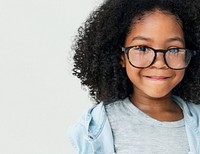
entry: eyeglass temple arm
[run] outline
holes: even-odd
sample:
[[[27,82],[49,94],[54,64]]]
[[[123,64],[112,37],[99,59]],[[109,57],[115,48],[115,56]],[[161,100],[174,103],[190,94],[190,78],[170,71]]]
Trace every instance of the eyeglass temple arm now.
[[[194,51],[192,52],[193,54],[194,57],[197,53],[197,51]]]

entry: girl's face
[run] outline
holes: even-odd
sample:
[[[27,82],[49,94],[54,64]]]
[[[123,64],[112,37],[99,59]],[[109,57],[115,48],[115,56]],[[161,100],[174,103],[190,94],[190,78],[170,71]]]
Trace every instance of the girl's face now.
[[[156,11],[147,14],[140,20],[136,22],[132,25],[131,30],[127,37],[125,41],[125,47],[134,46],[147,46],[156,49],[167,49],[175,47],[184,48],[185,46],[184,39],[184,35],[181,26],[180,22],[177,20],[175,16],[156,10]],[[141,69],[136,68],[131,65],[128,60],[127,55],[124,56],[122,66],[126,67],[126,71],[129,78],[133,84],[134,95],[141,95],[147,97],[156,98],[160,98],[169,95],[171,91],[182,79],[186,70],[173,70],[167,67],[164,61],[163,57],[163,53],[158,52],[157,57],[155,61],[151,66],[147,68]]]

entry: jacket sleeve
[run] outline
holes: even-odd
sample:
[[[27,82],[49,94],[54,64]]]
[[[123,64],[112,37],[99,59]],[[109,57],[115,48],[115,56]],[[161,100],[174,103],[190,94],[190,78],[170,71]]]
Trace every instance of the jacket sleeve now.
[[[75,148],[77,150],[77,154],[91,154],[93,153],[93,149],[92,145],[90,141],[90,136],[88,134],[88,130],[87,125],[88,127],[90,120],[91,122],[91,118],[88,114],[94,107],[87,109],[82,115],[78,121],[73,125],[69,127],[67,134],[69,139],[71,143]]]
[[[68,137],[71,143],[75,148],[77,152],[77,154],[92,154],[92,147],[88,139],[87,132],[85,130],[84,126],[79,123],[78,123],[74,125],[70,127],[69,126],[68,133]]]
[[[101,103],[89,109],[83,114],[78,122],[73,126],[69,128],[68,134],[71,141],[74,146],[77,150],[78,154],[115,154],[114,149],[113,138],[111,129],[105,110],[103,103]]]

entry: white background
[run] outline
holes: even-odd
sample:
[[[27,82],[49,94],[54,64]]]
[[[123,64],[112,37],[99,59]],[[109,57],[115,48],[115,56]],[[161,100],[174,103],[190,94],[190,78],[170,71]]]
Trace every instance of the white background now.
[[[72,43],[73,37],[76,33],[78,28],[85,20],[93,9],[99,5],[102,0],[12,0],[1,0],[0,3],[0,154],[76,154],[71,145],[67,140],[67,127],[77,119],[85,108],[91,104],[87,91],[82,90],[80,82],[77,78],[71,75],[72,63],[72,58],[73,52],[69,51]]]

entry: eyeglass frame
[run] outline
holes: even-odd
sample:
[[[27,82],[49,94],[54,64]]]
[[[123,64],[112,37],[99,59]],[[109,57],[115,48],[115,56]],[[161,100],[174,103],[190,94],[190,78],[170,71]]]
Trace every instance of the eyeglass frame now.
[[[159,52],[163,53],[163,55],[164,61],[168,68],[169,67],[170,69],[177,70],[182,70],[187,68],[190,62],[192,57],[196,55],[197,53],[196,51],[184,48],[177,48],[179,47],[167,49],[166,50],[160,49],[155,49],[151,47],[145,46],[130,46],[128,47],[121,47],[123,52],[125,52],[125,55],[126,53],[129,61],[129,62],[133,67],[141,69],[147,68],[151,66],[155,61],[157,57],[157,53]],[[129,52],[131,48],[133,48],[134,47],[146,47],[153,50],[155,54],[155,55],[150,65],[149,65],[145,67],[140,67],[133,65],[130,61],[129,56]],[[190,52],[191,56],[189,61],[187,65],[183,68],[173,68],[169,66],[166,60],[166,56],[165,56],[168,51],[172,49],[184,49]]]

